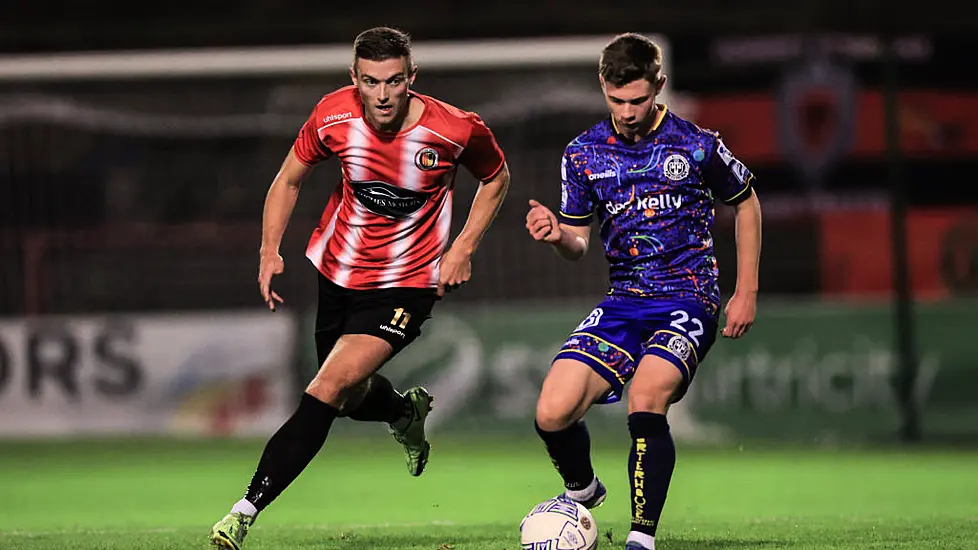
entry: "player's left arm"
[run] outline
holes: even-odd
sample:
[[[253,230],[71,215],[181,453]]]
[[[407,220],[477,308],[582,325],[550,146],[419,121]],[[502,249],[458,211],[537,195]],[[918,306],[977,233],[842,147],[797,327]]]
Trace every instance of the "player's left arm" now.
[[[762,236],[762,222],[761,207],[754,188],[754,176],[725,146],[718,138],[716,148],[704,171],[704,178],[716,198],[735,208],[737,264],[736,290],[725,308],[726,324],[720,333],[725,337],[740,338],[752,327],[756,313],[756,301],[759,284],[759,264]]]
[[[756,311],[756,300],[758,289],[758,276],[761,245],[761,208],[756,193],[752,191],[749,197],[735,206],[736,211],[735,220],[736,226],[735,233],[737,257],[737,275],[735,291],[725,309],[726,325],[721,333],[726,337],[738,338],[746,334],[754,322]]]
[[[490,130],[477,117],[473,122],[472,133],[459,160],[481,183],[475,195],[465,224],[450,248],[442,257],[440,264],[438,291],[439,296],[460,286],[471,278],[471,259],[498,213],[507,193],[510,182],[510,174],[503,154]]]

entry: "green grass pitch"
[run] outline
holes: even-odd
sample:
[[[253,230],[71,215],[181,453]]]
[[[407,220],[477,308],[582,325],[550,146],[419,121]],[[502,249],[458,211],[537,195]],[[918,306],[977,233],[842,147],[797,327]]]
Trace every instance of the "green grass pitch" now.
[[[775,448],[699,449],[680,447],[676,471],[657,540],[659,550],[728,549],[978,549],[978,452],[957,450],[779,449]],[[263,515],[246,542],[245,549],[518,550],[518,523],[529,507],[559,492],[560,482],[536,439],[478,441],[474,438],[435,438],[431,463],[423,477],[409,477],[399,448],[379,430],[363,437],[331,439],[313,465]],[[0,443],[0,550],[205,549],[208,529],[243,493],[264,441],[135,440],[67,443]],[[598,548],[622,548],[628,527],[629,506],[625,465],[628,441],[621,445],[595,444],[594,466],[611,491],[607,503],[593,514],[603,535]]]

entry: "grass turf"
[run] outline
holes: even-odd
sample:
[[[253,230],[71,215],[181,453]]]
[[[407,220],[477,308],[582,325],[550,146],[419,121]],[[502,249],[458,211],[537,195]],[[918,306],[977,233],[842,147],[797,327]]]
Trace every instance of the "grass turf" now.
[[[861,549],[978,548],[978,452],[949,450],[785,449],[681,449],[657,540],[659,550],[726,549]],[[436,439],[429,470],[418,479],[407,474],[399,448],[378,430],[376,437],[331,440],[312,466],[263,514],[246,542],[245,550],[286,549],[343,549],[518,550],[518,522],[528,508],[560,491],[560,482],[538,442],[531,439],[474,442]],[[264,441],[135,440],[57,443],[0,442],[0,550],[72,549],[204,549],[209,528],[240,497],[256,463]],[[629,508],[625,445],[595,445],[594,468],[609,487],[609,501],[593,513],[603,535],[599,548],[622,547],[628,528]]]

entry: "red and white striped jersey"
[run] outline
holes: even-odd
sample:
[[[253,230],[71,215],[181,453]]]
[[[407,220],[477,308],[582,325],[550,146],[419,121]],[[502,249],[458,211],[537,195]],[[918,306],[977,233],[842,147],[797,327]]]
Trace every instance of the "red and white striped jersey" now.
[[[411,93],[424,102],[424,111],[416,124],[395,134],[385,134],[371,127],[364,117],[359,94],[353,85],[324,96],[301,129],[294,145],[294,155],[302,163],[311,166],[335,155],[340,158],[343,178],[332,194],[308,245],[306,255],[322,274],[337,285],[351,289],[368,289],[402,287],[429,288],[437,286],[439,260],[448,243],[451,224],[452,198],[457,167],[462,164],[480,181],[492,180],[503,166],[504,157],[492,133],[476,114],[464,111],[430,97]]]

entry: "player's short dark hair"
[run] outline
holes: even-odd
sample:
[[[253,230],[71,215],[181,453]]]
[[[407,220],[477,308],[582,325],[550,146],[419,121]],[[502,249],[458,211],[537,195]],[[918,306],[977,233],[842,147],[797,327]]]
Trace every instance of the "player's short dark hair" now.
[[[372,61],[381,61],[403,57],[408,59],[409,65],[411,61],[411,43],[410,36],[405,32],[389,27],[376,27],[364,31],[358,35],[354,41],[354,65],[358,59],[364,59]]]
[[[599,63],[599,74],[606,82],[619,87],[643,78],[652,83],[657,83],[662,65],[662,52],[660,47],[649,38],[635,33],[625,33],[617,36],[603,49]]]

